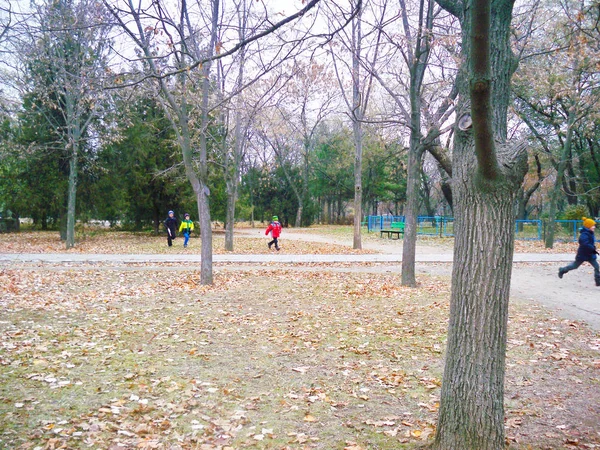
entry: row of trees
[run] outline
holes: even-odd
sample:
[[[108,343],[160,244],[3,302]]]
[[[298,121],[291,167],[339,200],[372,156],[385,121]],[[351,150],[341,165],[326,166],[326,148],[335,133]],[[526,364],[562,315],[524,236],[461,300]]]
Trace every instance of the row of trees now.
[[[597,98],[599,36],[597,3],[533,0],[514,12],[512,0],[393,0],[305,0],[290,12],[272,10],[267,1],[220,0],[138,3],[127,0],[58,0],[31,4],[32,9],[15,11],[11,2],[3,4],[1,37],[6,85],[3,114],[0,195],[3,205],[42,224],[59,219],[68,248],[73,246],[76,215],[157,225],[166,208],[190,208],[196,204],[202,239],[201,283],[212,284],[212,220],[223,216],[226,227],[226,248],[233,251],[233,225],[237,212],[260,218],[275,211],[295,225],[343,214],[345,201],[354,198],[354,248],[361,248],[360,222],[364,211],[380,203],[402,205],[406,221],[401,283],[415,286],[416,218],[424,204],[432,208],[432,192],[438,190],[454,211],[456,238],[454,266],[448,348],[436,448],[503,448],[503,390],[507,311],[515,213],[554,216],[566,204],[581,204],[596,216],[600,207]],[[480,223],[494,223],[493,230],[483,229]]]
[[[162,224],[167,210],[174,209],[180,213],[194,209],[193,193],[187,181],[179,158],[174,133],[162,108],[154,98],[138,97],[114,106],[119,116],[127,118],[124,124],[117,124],[118,139],[106,143],[91,157],[85,155],[78,157],[78,198],[76,216],[80,221],[99,219],[133,230],[141,230],[151,226],[157,232],[162,232]],[[340,125],[334,130],[324,128],[319,131],[319,140],[309,155],[304,173],[296,163],[292,149],[281,146],[281,161],[270,162],[268,153],[241,163],[240,187],[235,216],[237,220],[264,220],[277,213],[285,224],[295,224],[302,207],[301,225],[309,225],[315,220],[325,223],[338,223],[348,220],[348,205],[353,199],[353,166],[349,156],[353,151],[351,131]],[[3,204],[17,216],[32,218],[34,226],[44,230],[58,227],[66,211],[68,184],[68,160],[61,157],[61,147],[39,145],[50,138],[43,134],[52,132],[43,119],[30,117],[26,108],[17,128],[5,121],[5,134],[11,140],[3,155],[2,172]],[[398,214],[405,199],[405,173],[402,162],[405,149],[385,143],[381,137],[366,135],[363,167],[364,201],[370,212],[376,214],[383,202],[391,213]],[[217,147],[208,150],[212,160],[220,163],[209,166],[209,177],[212,188],[211,214],[213,219],[225,223],[227,203],[225,180],[220,166],[222,157]],[[306,174],[306,193],[296,188],[303,185]],[[401,161],[398,165],[389,165],[390,161]]]

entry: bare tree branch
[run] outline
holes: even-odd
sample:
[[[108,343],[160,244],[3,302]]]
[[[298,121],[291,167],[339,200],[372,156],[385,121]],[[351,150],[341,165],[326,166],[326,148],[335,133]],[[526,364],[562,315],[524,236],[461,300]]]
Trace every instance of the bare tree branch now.
[[[303,16],[318,4],[322,0],[311,0],[307,5],[296,13],[274,24],[270,27],[246,39],[239,42],[229,50],[224,52],[217,52],[211,56],[202,58],[194,58],[193,62],[187,66],[177,70],[161,73],[156,72],[145,76],[131,83],[116,86],[116,88],[129,86],[137,84],[149,78],[164,78],[187,72],[208,63],[234,54],[241,49],[249,44],[262,38],[274,32],[285,25]],[[129,30],[118,13],[118,9],[112,7],[107,0],[103,0],[103,2],[128,35],[132,37],[138,46],[143,47],[143,42]],[[153,55],[146,55],[146,59],[154,59]],[[142,35],[142,31],[138,25],[138,32]],[[130,2],[131,12],[135,10]]]

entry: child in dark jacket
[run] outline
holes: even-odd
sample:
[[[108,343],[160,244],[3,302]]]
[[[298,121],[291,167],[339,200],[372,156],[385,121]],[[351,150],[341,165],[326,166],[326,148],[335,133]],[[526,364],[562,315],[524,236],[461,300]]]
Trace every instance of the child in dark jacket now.
[[[594,233],[596,222],[591,219],[583,217],[583,228],[580,229],[579,246],[574,262],[564,267],[559,268],[558,275],[561,279],[565,273],[578,268],[586,261],[590,263],[593,267],[596,286],[600,286],[600,267],[597,260],[598,251],[596,250]]]
[[[177,220],[174,215],[174,211],[170,210],[168,213],[168,216],[164,223],[167,233],[168,247],[172,246],[172,242],[176,235],[177,224]]]

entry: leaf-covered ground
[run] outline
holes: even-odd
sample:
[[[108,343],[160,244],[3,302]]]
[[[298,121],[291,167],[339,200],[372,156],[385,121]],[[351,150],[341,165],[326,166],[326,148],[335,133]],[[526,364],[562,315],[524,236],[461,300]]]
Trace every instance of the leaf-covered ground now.
[[[227,265],[217,269],[215,287],[208,288],[198,285],[199,273],[176,266],[14,264],[0,267],[0,448],[197,449],[377,449],[412,448],[431,441],[437,415],[448,312],[449,282],[445,277],[422,276],[418,289],[401,288],[398,274],[384,273],[372,265],[364,272],[349,271],[350,266],[267,266],[245,270]],[[512,305],[507,366],[506,417],[507,441],[513,449],[600,448],[600,335],[577,323],[560,320],[536,307]]]
[[[68,251],[82,253],[117,254],[201,254],[201,239],[197,236],[192,237],[187,248],[183,248],[183,237],[176,237],[173,247],[168,247],[166,236],[158,236],[146,233],[136,233],[99,230],[93,230],[84,234],[78,232],[75,247]],[[0,234],[0,253],[65,253],[65,243],[61,241],[58,232],[25,231],[20,233]],[[330,243],[326,244],[287,239],[283,237],[280,242],[281,250],[288,254],[350,254],[373,253],[369,250],[354,250],[350,247]],[[261,234],[264,238],[237,236],[234,242],[234,249],[236,254],[263,254],[276,251],[267,247],[268,237]],[[216,232],[213,236],[213,254],[225,254],[225,241],[223,232]]]

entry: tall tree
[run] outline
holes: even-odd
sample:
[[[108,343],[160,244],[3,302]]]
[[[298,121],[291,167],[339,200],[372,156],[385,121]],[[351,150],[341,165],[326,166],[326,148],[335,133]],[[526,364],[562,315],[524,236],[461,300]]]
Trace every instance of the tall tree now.
[[[160,104],[155,98],[130,95],[114,103],[120,114],[128,119],[120,121],[118,127],[119,139],[109,144],[104,145],[98,157],[102,170],[92,186],[92,195],[96,218],[109,221],[113,223],[119,221],[136,229],[152,224],[156,233],[163,231],[162,223],[168,210],[182,211],[183,207],[188,208],[191,188],[185,181],[177,155],[176,137]],[[125,93],[131,94],[130,90],[124,90]]]
[[[397,19],[382,20],[382,24],[386,22],[385,34],[388,51],[383,53],[372,73],[393,101],[397,111],[394,122],[408,129],[407,191],[404,212],[406,226],[403,240],[402,271],[402,284],[408,286],[416,286],[415,272],[417,225],[421,195],[422,181],[421,177],[423,156],[428,149],[443,165],[447,173],[451,174],[450,160],[439,144],[439,136],[448,130],[442,126],[454,111],[453,104],[458,92],[451,80],[445,78],[446,73],[451,74],[455,68],[447,67],[443,73],[436,69],[431,70],[429,66],[432,57],[438,60],[440,65],[445,65],[449,58],[445,46],[436,46],[434,40],[437,33],[434,29],[436,22],[441,22],[451,30],[447,20],[440,20],[441,8],[435,6],[434,0],[420,1],[416,5],[400,0],[400,13]],[[382,8],[390,8],[387,2],[383,2]],[[393,28],[392,24],[398,24],[397,28]]]
[[[201,284],[213,284],[212,261],[212,232],[209,203],[210,190],[208,185],[209,99],[211,92],[212,58],[217,50],[217,39],[220,23],[219,0],[211,0],[208,5],[209,14],[206,27],[207,42],[199,42],[197,30],[192,26],[187,1],[182,1],[174,20],[169,10],[159,3],[152,4],[155,25],[149,25],[147,12],[141,4],[135,5],[132,1],[128,1],[126,14],[134,21],[134,27],[130,29],[122,16],[123,12],[105,2],[116,20],[136,44],[143,57],[143,71],[157,83],[159,98],[175,132],[181,152],[186,175],[196,197],[202,239],[201,258]],[[201,75],[199,80],[186,69],[199,60],[206,60],[200,69]],[[194,131],[193,120],[198,120],[197,149]],[[196,110],[190,102],[192,97],[197,95],[198,108]],[[162,75],[165,70],[176,71],[172,77]],[[172,89],[171,78],[177,83],[177,89]],[[197,150],[197,164],[193,161]],[[162,42],[163,34],[166,38],[166,42]]]
[[[237,60],[237,73],[233,88],[237,94],[234,99],[235,105],[233,109],[233,131],[231,139],[224,139],[224,168],[227,197],[225,228],[225,250],[234,251],[234,232],[235,214],[241,165],[246,143],[247,130],[249,125],[243,110],[244,105],[243,97],[240,93],[244,85],[246,75],[245,70],[247,55],[247,50],[244,46],[239,52]],[[248,33],[248,25],[250,10],[246,0],[241,0],[236,5],[238,28],[238,41],[244,41]],[[223,81],[221,91],[223,96],[225,88],[225,81],[223,76]],[[219,61],[219,68],[222,68],[222,61]],[[219,70],[220,75],[225,71]]]
[[[75,245],[75,220],[78,171],[78,163],[85,146],[85,141],[92,123],[102,106],[101,95],[107,48],[109,27],[97,24],[102,23],[105,12],[101,4],[83,0],[61,0],[42,4],[37,10],[38,29],[29,28],[28,34],[34,40],[24,45],[23,55],[28,72],[28,82],[29,93],[36,99],[32,103],[37,109],[36,113],[44,116],[54,131],[55,136],[62,142],[69,162],[68,178],[66,244],[67,249]]]
[[[317,5],[320,0],[312,0],[296,13],[274,24],[266,20],[261,30],[228,48],[224,48],[222,14],[223,0],[208,0],[195,3],[184,0],[176,6],[155,2],[147,10],[143,4],[125,0],[126,10],[111,4],[110,0],[103,0],[122,29],[135,43],[142,56],[144,76],[156,82],[162,103],[169,116],[180,146],[186,175],[196,196],[202,241],[201,260],[201,284],[213,284],[212,259],[212,233],[209,203],[210,188],[208,162],[209,130],[210,114],[212,110],[211,97],[214,93],[214,60],[230,56],[254,42],[272,33],[305,14]],[[204,27],[194,20],[196,18],[205,19]]]
[[[514,243],[514,201],[527,169],[525,145],[521,143],[512,144],[507,141],[507,114],[511,77],[517,65],[508,41],[514,0],[438,0],[439,4],[461,20],[463,62],[458,80],[459,96],[457,108],[458,118],[453,153],[453,191],[455,222],[455,244],[447,351],[442,385],[440,409],[434,449],[504,449],[504,383],[509,291]]]
[[[361,229],[362,217],[362,169],[363,147],[363,124],[368,107],[373,78],[372,73],[368,72],[364,77],[362,73],[362,63],[372,67],[377,58],[381,33],[376,31],[374,41],[372,45],[373,51],[369,59],[362,50],[365,44],[362,15],[365,9],[366,0],[351,0],[350,5],[352,9],[350,35],[342,34],[340,41],[345,47],[351,58],[351,64],[345,62],[341,56],[332,51],[334,66],[343,97],[348,109],[348,114],[352,124],[354,143],[354,218],[353,249],[362,249]],[[344,84],[343,75],[339,67],[341,63],[345,64],[350,75],[351,94],[347,94]]]

